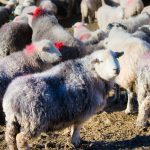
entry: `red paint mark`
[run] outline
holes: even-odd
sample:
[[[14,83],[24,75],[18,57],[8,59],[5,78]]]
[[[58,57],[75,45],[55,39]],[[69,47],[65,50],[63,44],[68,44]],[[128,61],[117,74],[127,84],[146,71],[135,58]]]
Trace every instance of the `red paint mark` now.
[[[29,44],[31,45],[27,45],[25,49],[25,52],[28,54],[33,54],[35,51],[35,45],[33,44]]]
[[[36,17],[42,14],[43,14],[44,10],[40,7],[36,7],[36,8],[33,13],[33,16]]]
[[[127,0],[127,4],[130,5],[132,4],[133,0]]]
[[[60,50],[64,45],[64,43],[62,42],[55,42],[54,44],[56,48]]]
[[[83,41],[89,39],[91,35],[89,34],[84,34],[80,36],[80,40]]]

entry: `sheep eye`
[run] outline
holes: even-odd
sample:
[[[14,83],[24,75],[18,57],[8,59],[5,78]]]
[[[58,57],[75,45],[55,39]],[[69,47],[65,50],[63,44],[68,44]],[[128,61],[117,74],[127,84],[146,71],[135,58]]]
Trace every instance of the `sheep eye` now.
[[[103,61],[98,59],[97,58],[95,62],[98,63],[102,63]]]
[[[45,47],[44,46],[43,51],[48,52],[49,50],[49,48],[47,47]]]

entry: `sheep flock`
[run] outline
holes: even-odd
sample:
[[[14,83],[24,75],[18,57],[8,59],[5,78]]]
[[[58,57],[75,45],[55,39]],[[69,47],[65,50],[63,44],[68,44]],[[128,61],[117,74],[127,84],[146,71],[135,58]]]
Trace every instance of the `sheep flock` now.
[[[118,150],[122,149],[129,150],[133,149],[140,150],[150,149],[150,125],[149,121],[150,111],[150,4],[149,0],[0,0],[0,150],[47,150],[56,149],[67,150],[71,149],[80,150]],[[94,25],[94,29],[89,27]]]

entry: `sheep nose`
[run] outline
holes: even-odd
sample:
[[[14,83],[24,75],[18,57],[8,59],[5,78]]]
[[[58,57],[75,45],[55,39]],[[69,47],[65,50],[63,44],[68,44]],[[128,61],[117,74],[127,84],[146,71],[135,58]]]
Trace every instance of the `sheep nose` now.
[[[118,69],[112,69],[114,70],[116,75],[118,75],[120,72],[120,70]]]

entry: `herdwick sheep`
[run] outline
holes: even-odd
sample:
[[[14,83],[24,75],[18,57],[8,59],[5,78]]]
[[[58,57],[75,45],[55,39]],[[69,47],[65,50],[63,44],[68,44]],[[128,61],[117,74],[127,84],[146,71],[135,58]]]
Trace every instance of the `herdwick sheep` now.
[[[64,46],[60,49],[61,51],[62,56],[62,60],[73,59],[84,56],[85,55],[88,53],[85,48],[85,46],[80,40],[76,39],[67,31],[58,23],[58,21],[55,16],[51,15],[44,11],[40,8],[38,8],[34,11],[34,15],[32,16],[30,16],[31,24],[33,30],[32,41],[38,41],[42,39],[47,39],[52,41],[53,42],[63,42],[64,44]]]
[[[145,25],[143,26],[138,28],[138,30],[134,33],[133,34],[134,37],[137,37],[149,43],[150,43],[150,25]]]
[[[108,5],[103,1],[105,0],[102,0],[102,7],[100,7],[96,13],[96,16],[98,23],[99,28],[103,30],[104,31],[106,30],[107,26],[109,23],[118,22],[118,21],[123,19],[124,17],[124,12],[123,8],[119,7],[121,6],[117,7],[112,7]]]
[[[101,41],[102,40],[103,40],[107,37],[107,33],[103,31],[100,29],[97,30],[92,32],[93,31],[91,31],[85,26],[87,25],[81,22],[78,22],[73,25],[74,37],[78,39],[87,44],[95,44]]]
[[[120,6],[124,8],[125,15],[123,16],[126,18],[130,18],[132,16],[136,16],[134,15],[140,14],[144,7],[144,5],[142,1],[143,0],[120,0]]]
[[[137,89],[138,97],[137,95],[139,109],[138,110],[137,125],[138,126],[142,126],[146,127],[148,124],[147,120],[149,116],[150,112],[150,52],[148,53],[141,57],[141,58],[138,63],[137,72]]]
[[[138,38],[133,37],[133,35],[127,32],[124,28],[120,27],[113,26],[111,25],[112,27],[109,33],[109,35],[107,39],[105,40],[106,46],[106,48],[111,48],[116,50],[117,51],[124,51],[124,55],[119,59],[120,67],[121,68],[119,76],[116,79],[116,83],[121,87],[127,90],[128,97],[128,101],[126,110],[125,111],[127,114],[135,112],[134,111],[133,100],[134,96],[136,93],[135,87],[136,83],[135,84],[136,78],[136,70],[139,59],[142,55],[150,51],[150,44]]]
[[[6,127],[5,139],[6,139],[9,149],[15,149],[16,147],[19,149],[26,149],[28,146],[28,141],[33,137],[39,135],[43,131],[47,130],[52,131],[62,129],[67,127],[72,126],[71,138],[71,142],[77,147],[80,143],[80,129],[83,123],[84,122],[97,112],[101,112],[104,108],[106,104],[107,95],[113,84],[114,79],[119,73],[120,69],[119,64],[117,58],[123,54],[121,53],[117,53],[112,51],[106,50],[97,51],[81,59],[67,61],[60,64],[56,66],[51,69],[39,74],[35,74],[18,78],[11,83],[6,92],[3,101],[3,109],[5,113],[7,122]],[[20,132],[17,132],[17,128],[16,124],[20,126]]]
[[[24,75],[37,72],[40,72],[47,69],[48,68],[52,67],[52,64],[57,62],[60,61],[60,57],[61,55],[58,49],[56,49],[50,41],[46,40],[44,40],[37,42],[33,43],[25,48],[24,50],[19,52],[13,53],[10,55],[0,60],[0,103],[0,112],[2,112],[2,99],[8,85],[14,78]],[[1,117],[0,118],[1,120],[5,118],[3,118],[3,113],[0,113]]]
[[[14,14],[16,15],[20,15],[24,12],[23,11],[27,12],[28,9],[28,12],[31,12],[31,9],[33,12],[33,8],[36,9],[34,8],[36,4],[36,6],[38,6],[46,10],[47,11],[48,11],[55,15],[57,14],[57,7],[53,2],[52,4],[51,0],[37,0],[35,3],[35,5],[32,5],[30,3],[28,4],[24,4],[25,2],[23,4],[19,4],[15,9]],[[26,0],[26,2],[28,1],[30,0]]]
[[[140,27],[144,25],[150,25],[150,14],[149,14],[145,12],[145,13],[140,14],[134,17],[131,17],[131,18],[118,21],[117,23],[119,23],[127,27],[128,32],[133,33]]]
[[[11,53],[22,50],[27,44],[31,43],[32,34],[32,30],[30,26],[29,27],[28,22],[16,20],[12,21],[8,23],[5,23],[0,29],[0,58],[4,57],[11,54],[9,53]]]
[[[146,6],[148,7],[144,7],[144,8],[141,13],[142,13],[146,12],[150,14],[150,6]]]
[[[93,20],[94,22],[95,17],[95,13],[101,5],[102,5],[101,0],[82,0],[81,5],[81,10],[82,18],[82,22],[86,22],[86,19],[88,19],[88,21],[90,24]]]

